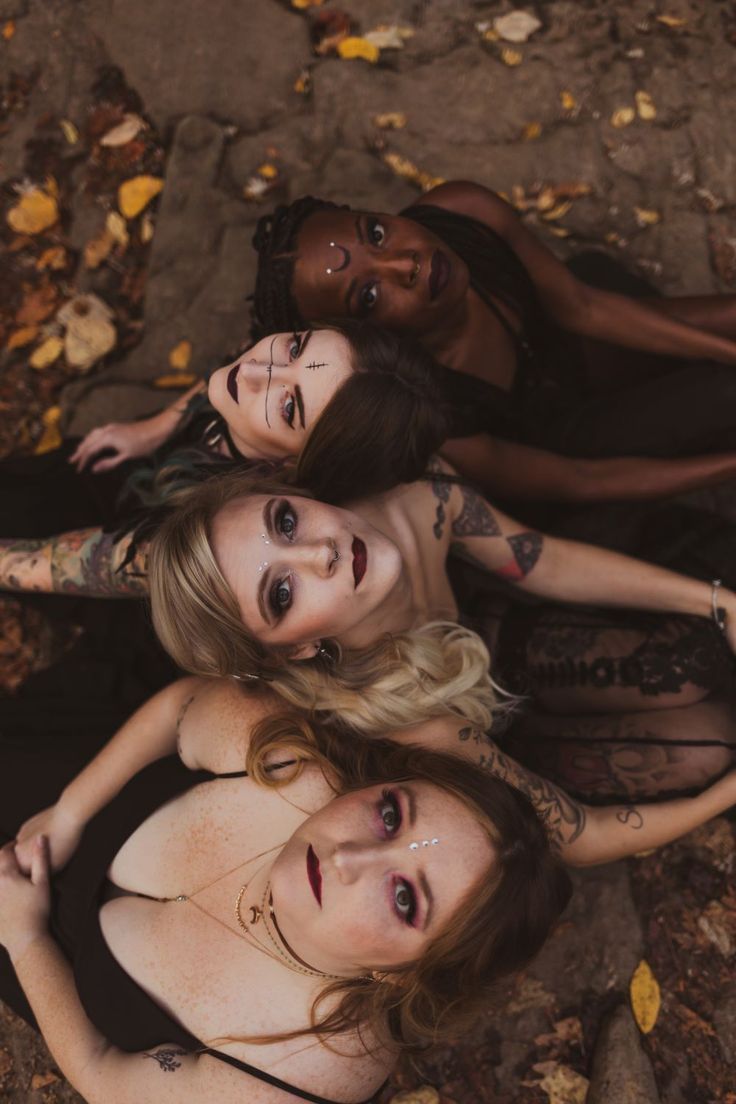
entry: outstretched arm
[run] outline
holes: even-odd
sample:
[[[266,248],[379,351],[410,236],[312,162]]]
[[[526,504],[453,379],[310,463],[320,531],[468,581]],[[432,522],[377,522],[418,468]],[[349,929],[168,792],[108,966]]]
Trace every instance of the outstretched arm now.
[[[17,592],[30,591],[46,593],[60,593],[92,597],[140,597],[148,594],[145,549],[139,548],[131,561],[122,568],[130,543],[130,536],[118,539],[98,527],[67,532],[54,537],[28,540],[9,538],[0,539],[0,590]]]
[[[557,324],[581,335],[657,354],[682,357],[713,359],[726,364],[736,364],[736,341],[708,331],[707,327],[678,319],[675,312],[667,313],[654,309],[644,301],[590,287],[579,280],[525,227],[509,204],[491,190],[471,182],[453,181],[439,186],[426,193],[419,202],[432,204],[479,219],[497,232],[515,252],[528,271],[543,307]]]
[[[462,474],[479,486],[490,496],[503,496],[522,500],[572,502],[646,501],[721,483],[736,477],[736,453],[720,453],[703,456],[666,459],[639,457],[619,457],[596,459],[570,457],[483,434],[449,440],[442,447],[442,455]]]

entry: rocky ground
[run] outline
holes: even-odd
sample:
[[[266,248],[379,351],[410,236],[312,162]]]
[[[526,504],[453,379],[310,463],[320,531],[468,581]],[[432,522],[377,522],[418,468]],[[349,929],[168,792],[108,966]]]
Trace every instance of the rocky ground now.
[[[174,3],[170,0],[0,0],[0,233],[6,251],[0,281],[0,453],[52,447],[59,431],[80,433],[101,421],[151,412],[245,340],[255,264],[250,241],[256,219],[271,204],[309,192],[375,209],[396,210],[437,179],[470,178],[503,192],[560,257],[589,246],[610,250],[670,294],[727,290],[736,284],[736,138],[736,4],[719,0],[541,0],[522,9],[540,22],[523,43],[493,23],[514,5],[466,0],[329,0]],[[460,1046],[432,1053],[419,1069],[403,1069],[384,1096],[406,1104],[545,1104],[676,1104],[736,1104],[736,905],[733,825],[721,820],[658,854],[577,875],[575,901],[543,956]],[[31,1032],[5,1013],[0,1020],[0,1095],[10,1103],[77,1100]],[[2,679],[8,692],[48,648],[42,627],[7,601],[3,604]],[[643,960],[659,984],[662,1002],[652,1030],[642,1034],[629,1010],[631,980]]]

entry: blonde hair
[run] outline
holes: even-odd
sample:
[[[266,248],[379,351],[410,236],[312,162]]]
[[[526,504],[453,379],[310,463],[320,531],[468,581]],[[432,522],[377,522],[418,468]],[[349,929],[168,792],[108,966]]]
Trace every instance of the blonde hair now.
[[[293,661],[283,650],[265,647],[245,627],[236,597],[218,566],[209,538],[214,517],[228,503],[251,494],[308,495],[269,479],[238,473],[207,481],[184,495],[180,507],[166,519],[151,542],[148,570],[154,627],[164,646],[180,668],[204,677],[235,677],[254,684],[263,681],[289,705],[318,714],[320,720],[371,736],[450,713],[478,728],[489,729],[494,714],[508,709],[510,700],[489,675],[490,658],[484,643],[475,633],[452,622],[437,621],[402,633],[386,634],[371,645],[360,649],[341,648],[335,641],[323,641],[324,654],[307,661]]]

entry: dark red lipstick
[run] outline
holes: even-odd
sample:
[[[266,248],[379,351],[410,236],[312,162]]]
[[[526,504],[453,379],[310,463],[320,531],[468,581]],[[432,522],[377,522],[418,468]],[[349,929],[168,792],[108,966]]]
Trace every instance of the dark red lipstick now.
[[[363,541],[356,537],[354,537],[352,544],[354,583],[356,590],[365,574],[367,563],[367,550]]]
[[[231,368],[227,376],[227,390],[235,402],[239,404],[237,377],[240,364],[238,363]]]
[[[430,299],[433,300],[443,291],[448,284],[451,272],[451,265],[449,260],[445,253],[438,249],[433,253],[431,264],[429,278],[429,289]]]
[[[306,858],[308,879],[313,893],[321,908],[321,902],[322,880],[319,861],[310,844],[307,850],[307,860]]]

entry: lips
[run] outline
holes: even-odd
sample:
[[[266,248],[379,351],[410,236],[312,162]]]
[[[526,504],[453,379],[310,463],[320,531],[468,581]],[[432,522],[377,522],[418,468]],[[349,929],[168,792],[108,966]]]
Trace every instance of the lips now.
[[[307,850],[307,870],[308,878],[313,894],[321,908],[321,900],[322,880],[319,861],[310,844]]]
[[[227,390],[235,402],[239,404],[237,377],[239,369],[239,364],[235,364],[229,371],[227,377]]]
[[[433,300],[444,290],[449,280],[451,272],[451,267],[449,259],[443,251],[436,249],[432,257],[429,279],[429,287],[430,299]]]
[[[352,543],[353,565],[354,585],[356,590],[365,574],[367,563],[367,550],[364,542],[355,536]]]

